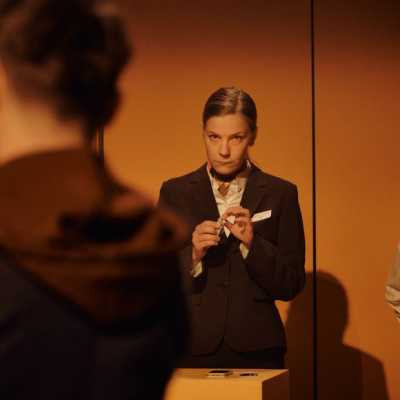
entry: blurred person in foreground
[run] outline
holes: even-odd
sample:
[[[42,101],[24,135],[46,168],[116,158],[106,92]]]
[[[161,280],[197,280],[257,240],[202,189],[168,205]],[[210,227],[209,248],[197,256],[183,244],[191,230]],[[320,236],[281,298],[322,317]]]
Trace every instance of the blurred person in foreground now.
[[[118,183],[91,151],[90,143],[94,132],[110,121],[118,105],[117,81],[130,56],[130,45],[119,17],[108,2],[75,0],[0,0],[0,399],[160,399],[177,360],[184,350],[186,341],[186,320],[176,250],[185,235],[185,230],[177,219],[167,211],[154,209],[143,195]]]

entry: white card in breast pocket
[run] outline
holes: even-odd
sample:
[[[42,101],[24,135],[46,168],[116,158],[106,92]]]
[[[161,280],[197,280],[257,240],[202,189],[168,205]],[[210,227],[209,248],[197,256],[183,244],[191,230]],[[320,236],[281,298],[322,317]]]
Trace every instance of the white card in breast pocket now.
[[[267,219],[271,217],[272,215],[272,210],[264,210],[266,211],[259,212],[253,215],[253,216],[251,219],[252,222],[255,222]]]

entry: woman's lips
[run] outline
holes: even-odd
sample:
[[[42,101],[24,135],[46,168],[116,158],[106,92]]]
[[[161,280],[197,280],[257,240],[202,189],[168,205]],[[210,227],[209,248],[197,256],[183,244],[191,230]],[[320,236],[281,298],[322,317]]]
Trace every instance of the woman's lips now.
[[[222,162],[218,161],[217,164],[223,166],[232,165],[233,163],[232,161],[226,162]]]

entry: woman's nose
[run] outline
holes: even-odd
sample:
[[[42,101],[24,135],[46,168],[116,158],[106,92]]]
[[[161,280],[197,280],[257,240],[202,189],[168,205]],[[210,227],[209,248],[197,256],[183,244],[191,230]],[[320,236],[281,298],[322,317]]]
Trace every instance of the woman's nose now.
[[[230,150],[229,145],[227,141],[222,141],[220,144],[219,151],[220,155],[224,157],[229,157],[230,155]]]

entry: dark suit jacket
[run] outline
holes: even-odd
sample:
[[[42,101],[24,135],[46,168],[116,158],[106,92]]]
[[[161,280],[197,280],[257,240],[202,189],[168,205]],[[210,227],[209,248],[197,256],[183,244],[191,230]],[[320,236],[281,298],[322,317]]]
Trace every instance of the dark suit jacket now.
[[[26,156],[0,166],[0,399],[80,400],[121,399],[162,399],[164,388],[186,343],[186,321],[177,250],[183,237],[180,222],[166,211],[154,209],[141,194],[121,186],[101,168],[92,155],[87,150],[67,150]]]
[[[192,354],[206,354],[215,351],[222,338],[235,350],[243,352],[286,346],[284,328],[278,311],[275,305],[275,300],[291,300],[302,290],[305,280],[304,262],[305,258],[305,246],[303,226],[296,188],[293,184],[265,173],[253,165],[248,179],[241,205],[250,210],[251,215],[271,209],[271,217],[254,223],[254,239],[247,258],[243,259],[239,246],[240,242],[232,235],[220,245],[209,249],[203,261],[204,273],[193,279],[189,273],[191,262],[191,242],[182,249],[182,257],[187,279],[193,325]],[[189,222],[191,230],[197,225],[205,220],[217,220],[219,215],[205,165],[201,168],[187,175],[167,181],[162,185],[160,193],[160,202],[166,204],[182,214]]]

